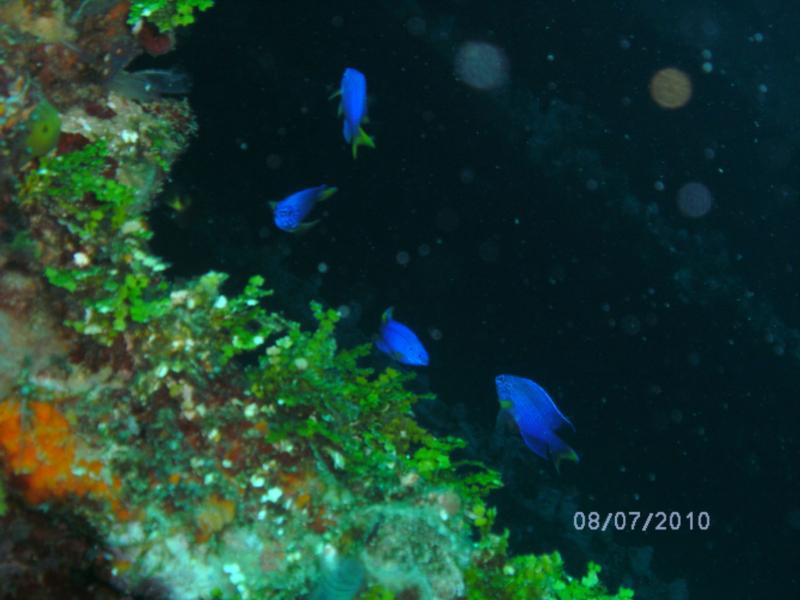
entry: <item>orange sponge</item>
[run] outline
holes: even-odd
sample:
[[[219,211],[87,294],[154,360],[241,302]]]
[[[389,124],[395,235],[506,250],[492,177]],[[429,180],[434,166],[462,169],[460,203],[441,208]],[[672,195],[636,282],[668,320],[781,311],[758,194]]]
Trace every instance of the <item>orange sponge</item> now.
[[[112,500],[112,489],[101,476],[102,462],[95,460],[84,460],[77,457],[79,441],[72,431],[68,422],[53,404],[41,402],[29,402],[24,404],[17,400],[0,401],[0,462],[4,462],[5,470],[18,485],[28,501],[34,504],[49,500],[63,499],[69,496],[90,497]]]

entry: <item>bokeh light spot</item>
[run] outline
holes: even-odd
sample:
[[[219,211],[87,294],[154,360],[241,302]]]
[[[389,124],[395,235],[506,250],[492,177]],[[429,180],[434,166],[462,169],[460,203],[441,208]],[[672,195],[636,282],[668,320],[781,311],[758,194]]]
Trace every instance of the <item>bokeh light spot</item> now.
[[[662,108],[671,110],[680,108],[686,105],[692,97],[692,85],[691,80],[685,72],[673,67],[669,67],[657,71],[650,80],[649,88],[650,96],[655,103]]]
[[[689,182],[681,187],[677,193],[677,202],[678,208],[682,215],[691,218],[699,218],[704,216],[711,210],[713,203],[713,196],[709,189],[703,184],[698,182]]]
[[[485,42],[466,42],[458,49],[455,59],[455,73],[458,78],[469,86],[482,90],[495,89],[502,86],[508,82],[508,61],[505,54],[500,48]]]

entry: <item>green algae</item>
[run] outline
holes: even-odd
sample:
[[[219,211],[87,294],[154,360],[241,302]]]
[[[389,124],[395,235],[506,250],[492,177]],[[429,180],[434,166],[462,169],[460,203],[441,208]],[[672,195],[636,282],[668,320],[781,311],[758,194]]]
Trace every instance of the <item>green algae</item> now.
[[[140,19],[146,19],[158,27],[161,32],[168,32],[178,27],[191,25],[195,18],[195,11],[201,12],[211,8],[214,4],[213,0],[135,0],[131,6],[128,21],[129,25],[135,25]]]

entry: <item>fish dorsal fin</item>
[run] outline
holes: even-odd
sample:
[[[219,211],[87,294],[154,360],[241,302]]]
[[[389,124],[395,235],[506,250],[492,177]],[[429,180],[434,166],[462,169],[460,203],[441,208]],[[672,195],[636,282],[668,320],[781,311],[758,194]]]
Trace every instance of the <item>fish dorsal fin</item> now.
[[[384,312],[382,316],[382,323],[386,324],[387,323],[391,320],[393,319],[393,313],[394,307],[388,307]]]

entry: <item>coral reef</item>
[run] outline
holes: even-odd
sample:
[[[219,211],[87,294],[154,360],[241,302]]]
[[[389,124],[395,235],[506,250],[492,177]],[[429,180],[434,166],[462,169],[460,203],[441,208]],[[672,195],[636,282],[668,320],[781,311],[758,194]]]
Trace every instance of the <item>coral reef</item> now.
[[[137,53],[158,51],[155,40],[141,41],[142,17],[163,31],[191,22],[194,9],[205,10],[212,2],[53,2],[7,2],[2,8],[0,79],[0,191],[4,209],[0,231],[0,472],[0,525],[16,532],[0,549],[0,568],[11,574],[1,580],[0,595],[32,597],[34,586],[61,585],[61,577],[79,567],[55,556],[42,568],[17,547],[53,536],[41,521],[74,537],[82,572],[91,573],[106,592],[177,598],[298,598],[302,597],[429,598],[608,598],[593,565],[580,581],[564,575],[559,557],[506,557],[505,537],[492,532],[494,510],[486,505],[487,493],[500,486],[498,474],[479,463],[455,459],[463,440],[436,437],[416,424],[410,409],[419,398],[404,385],[413,376],[388,368],[379,372],[360,365],[369,347],[338,348],[334,332],[339,313],[311,304],[317,327],[309,332],[266,306],[269,293],[257,274],[236,294],[226,289],[226,274],[212,272],[183,282],[169,279],[166,264],[150,252],[147,215],[175,159],[197,131],[184,99],[125,97],[109,84]],[[248,368],[238,360],[244,353],[256,358]]]

